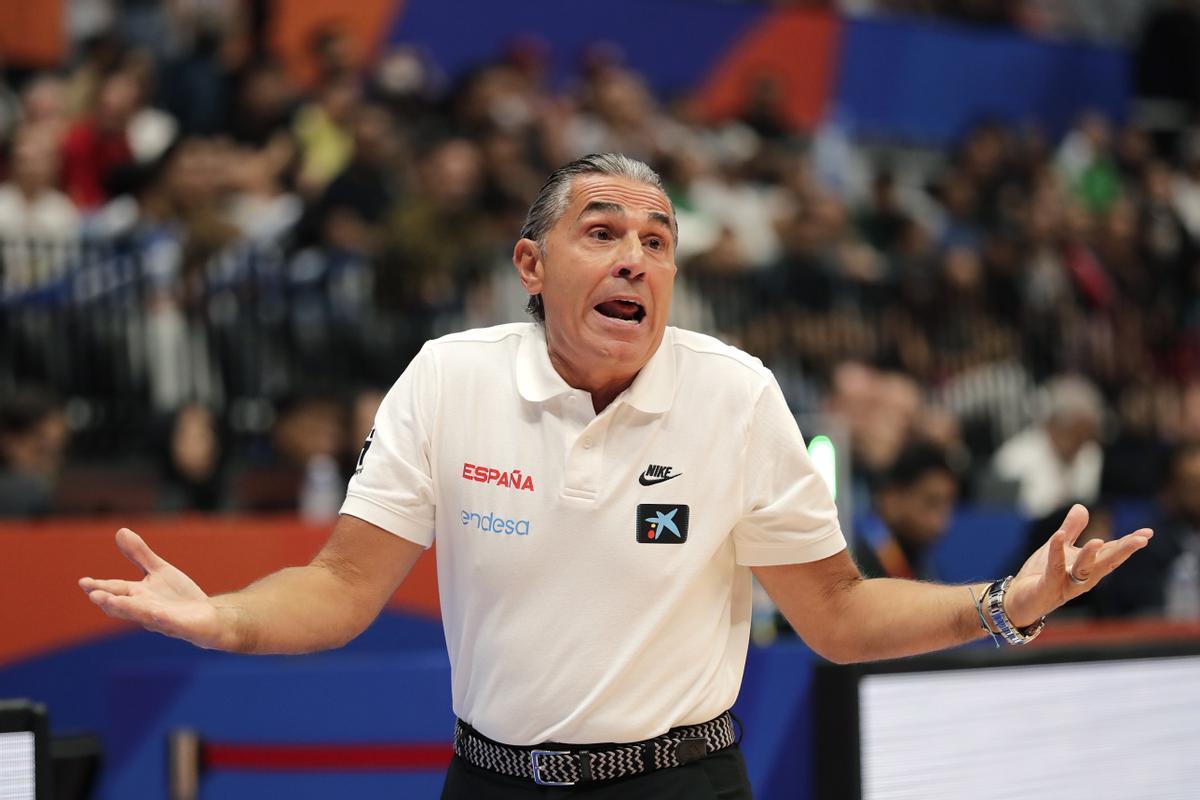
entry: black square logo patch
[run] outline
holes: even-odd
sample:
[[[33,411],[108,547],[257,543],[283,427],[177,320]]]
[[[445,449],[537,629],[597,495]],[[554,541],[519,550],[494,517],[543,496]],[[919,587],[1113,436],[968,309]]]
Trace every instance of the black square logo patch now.
[[[637,517],[636,540],[640,543],[682,544],[687,540],[689,517],[689,506],[679,504],[642,504],[637,506]]]

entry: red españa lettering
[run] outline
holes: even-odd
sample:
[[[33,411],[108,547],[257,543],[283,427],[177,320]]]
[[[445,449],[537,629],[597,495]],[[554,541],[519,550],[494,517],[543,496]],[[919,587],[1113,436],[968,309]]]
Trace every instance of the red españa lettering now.
[[[477,465],[470,463],[464,463],[462,473],[463,479],[482,483],[493,483],[498,486],[531,492],[535,491],[532,476],[524,473],[519,469],[504,471],[489,467]]]

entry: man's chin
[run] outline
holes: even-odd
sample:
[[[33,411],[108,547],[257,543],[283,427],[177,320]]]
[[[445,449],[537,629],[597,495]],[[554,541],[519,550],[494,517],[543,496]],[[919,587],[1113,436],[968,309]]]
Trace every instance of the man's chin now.
[[[590,331],[593,335],[590,340],[595,343],[595,347],[607,360],[629,364],[634,370],[639,369],[653,354],[656,344],[661,340],[662,330],[657,330],[646,320],[637,325],[613,329],[606,326]]]

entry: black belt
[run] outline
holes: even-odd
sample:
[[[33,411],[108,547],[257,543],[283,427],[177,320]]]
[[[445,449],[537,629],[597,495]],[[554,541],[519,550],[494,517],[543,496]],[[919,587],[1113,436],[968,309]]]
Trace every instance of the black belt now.
[[[500,743],[483,736],[461,720],[457,721],[454,739],[454,750],[459,757],[477,767],[510,776],[527,779],[544,786],[569,786],[584,782],[610,780],[686,764],[733,745],[736,741],[732,715],[727,711],[715,719],[700,724],[677,727],[658,737],[638,742],[590,746],[567,745],[515,746]]]

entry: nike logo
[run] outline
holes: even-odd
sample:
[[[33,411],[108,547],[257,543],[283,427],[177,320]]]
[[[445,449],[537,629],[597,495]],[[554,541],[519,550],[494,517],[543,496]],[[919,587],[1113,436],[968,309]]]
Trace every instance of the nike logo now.
[[[683,473],[672,474],[672,468],[668,466],[663,466],[651,464],[639,477],[639,483],[644,486],[656,485],[681,476]]]
[[[644,486],[649,486],[665,482],[674,478],[681,477],[682,473],[671,475],[658,478],[647,478],[644,474],[639,476],[639,483]]]

